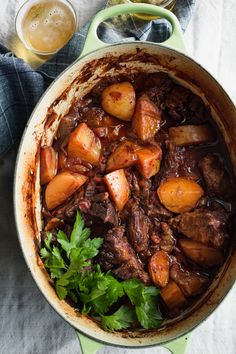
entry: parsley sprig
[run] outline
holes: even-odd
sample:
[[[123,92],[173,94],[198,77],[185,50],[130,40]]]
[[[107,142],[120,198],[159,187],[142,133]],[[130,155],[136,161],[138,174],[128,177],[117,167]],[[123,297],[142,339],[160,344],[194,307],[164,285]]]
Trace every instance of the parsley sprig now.
[[[142,282],[137,279],[132,279],[120,282],[109,273],[103,273],[98,264],[93,265],[93,259],[98,253],[103,242],[103,238],[90,238],[90,229],[86,227],[81,214],[77,211],[76,220],[73,229],[69,238],[61,229],[57,234],[57,246],[53,245],[52,240],[52,235],[49,231],[40,252],[45,265],[48,270],[53,281],[57,295],[62,300],[67,297],[72,299],[77,305],[81,312],[96,317],[100,318],[102,327],[106,330],[117,330],[129,328],[135,320],[138,320],[142,327],[146,329],[157,328],[161,325],[162,319],[157,307],[157,298],[159,291],[155,286],[145,286]],[[122,305],[112,315],[110,309],[112,305],[117,304],[118,299],[127,297],[132,305],[128,306]]]

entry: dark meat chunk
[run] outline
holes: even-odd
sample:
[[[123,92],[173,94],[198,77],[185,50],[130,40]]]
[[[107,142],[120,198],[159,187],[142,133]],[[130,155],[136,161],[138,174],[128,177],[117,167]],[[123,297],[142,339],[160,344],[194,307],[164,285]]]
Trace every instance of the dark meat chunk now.
[[[95,128],[100,127],[103,119],[105,115],[105,113],[102,108],[98,107],[88,107],[83,113],[83,118],[84,120],[91,129]]]
[[[148,231],[148,219],[145,215],[143,211],[141,209],[136,211],[130,215],[128,227],[129,237],[130,242],[136,252],[140,253],[138,252],[146,251],[148,247],[148,242],[149,238]]]
[[[184,213],[177,216],[171,220],[172,226],[185,236],[194,240],[214,247],[219,248],[223,245],[228,236],[226,229],[226,224],[228,220],[229,216],[223,209],[217,210],[210,210],[205,208],[201,208],[193,211]]]
[[[167,220],[173,216],[173,213],[165,208],[160,202],[157,196],[157,195],[156,191],[150,191],[149,201],[148,202],[144,207],[146,214],[151,218],[156,218],[162,220]]]
[[[111,201],[108,198],[103,201],[99,202],[92,202],[91,208],[87,211],[88,214],[95,217],[99,219],[105,223],[109,223],[112,225],[118,225],[118,216],[116,212],[115,208]],[[96,199],[96,195],[94,198]]]
[[[207,190],[210,196],[222,197],[223,198],[228,198],[232,197],[233,190],[229,175],[222,163],[217,155],[212,154],[208,154],[199,161],[199,168],[202,173],[204,180],[206,184]]]
[[[76,126],[77,118],[78,120],[78,115],[74,113],[73,115],[72,113],[66,115],[61,119],[58,130],[59,135],[61,139],[63,139],[67,137],[72,131]]]
[[[146,179],[142,177],[138,174],[138,172],[132,170],[132,168],[130,169],[126,169],[125,171],[126,177],[130,186],[131,193],[134,198],[138,198],[142,204],[146,204],[148,202],[150,189],[151,187],[151,180]]]
[[[188,112],[187,105],[189,97],[191,93],[192,92],[184,87],[176,85],[170,93],[167,98],[165,102],[166,108],[168,113],[172,119],[178,122],[182,122],[188,118]]]
[[[109,193],[107,192],[101,192],[103,193],[96,194],[92,197],[92,201],[95,202],[106,202],[109,198]]]
[[[161,221],[161,226],[162,232],[160,245],[161,249],[168,253],[172,252],[173,249],[175,245],[175,240],[172,229],[171,228],[168,223],[162,222]]]
[[[166,73],[160,72],[161,73],[150,74],[148,78],[145,81],[145,87],[148,88],[141,93],[143,93],[147,95],[150,99],[152,101],[160,108],[162,103],[164,100],[166,96],[171,90],[173,86],[173,82],[172,80]]]
[[[193,272],[176,263],[171,267],[170,274],[171,279],[175,281],[176,283],[180,288],[184,294],[184,295],[188,297],[190,296],[194,296],[198,295],[204,291],[205,291],[207,286],[209,282],[209,280],[208,276],[195,272]]]
[[[92,179],[91,177],[89,181],[85,186],[85,191],[84,195],[86,199],[93,200],[95,195],[102,193],[106,191],[106,188],[102,177],[98,176],[94,176]]]
[[[105,237],[105,241],[100,252],[98,260],[99,263],[104,270],[108,270],[111,269],[113,273],[120,277],[121,279],[138,278],[146,283],[150,282],[149,281],[149,276],[143,269],[127,239],[128,238],[124,235],[125,231],[124,226],[120,226],[110,229]]]
[[[150,81],[145,84],[149,86],[156,86],[165,94],[169,93],[171,90],[173,86],[173,81],[169,76],[169,75],[163,72],[158,72],[160,73],[154,73],[149,75],[149,76],[148,80]]]
[[[139,202],[138,198],[134,197],[129,199],[123,209],[120,211],[119,216],[122,222],[127,222],[131,214],[136,211],[139,207]]]
[[[92,199],[95,193],[96,187],[96,183],[94,179],[90,179],[88,183],[86,184],[85,191],[85,198],[90,199]]]
[[[167,152],[162,165],[160,173],[156,176],[158,182],[161,179],[166,179],[176,177],[187,177],[193,180],[199,180],[199,173],[197,169],[195,156],[193,151],[185,148],[186,147],[177,147],[171,144],[169,144]]]
[[[99,254],[99,262],[103,268],[103,269],[108,270],[112,268],[117,265],[121,264],[128,261],[132,255],[132,251],[131,247],[128,243],[127,239],[124,234],[125,230],[123,226],[119,226],[110,230],[105,237],[105,240]]]
[[[114,275],[115,275],[121,279],[126,280],[124,279],[139,278],[143,283],[148,284],[150,283],[150,278],[148,274],[142,269],[137,268],[137,262],[135,258],[131,258],[129,261],[123,264],[119,267],[117,269],[113,270]]]
[[[202,99],[198,96],[192,93],[189,99],[188,106],[189,115],[190,117],[202,122],[208,120],[206,119],[210,116],[210,112],[207,109]]]
[[[85,212],[90,208],[91,204],[91,203],[88,199],[84,198],[84,188],[80,188],[80,190],[70,199],[63,205],[58,208],[52,213],[54,217],[59,218],[57,219],[62,219],[71,221],[74,218],[76,210],[78,209],[83,212]]]
[[[145,205],[148,203],[150,191],[152,183],[151,184],[151,179],[147,179],[140,177],[138,178],[138,182],[140,189],[139,197],[140,199],[142,204]]]

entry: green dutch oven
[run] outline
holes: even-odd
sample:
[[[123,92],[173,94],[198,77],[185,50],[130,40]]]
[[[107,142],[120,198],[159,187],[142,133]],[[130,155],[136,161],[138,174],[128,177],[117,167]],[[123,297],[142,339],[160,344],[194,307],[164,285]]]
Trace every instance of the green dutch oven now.
[[[96,15],[91,23],[81,57],[66,69],[53,83],[41,98],[31,116],[24,133],[19,150],[15,173],[14,199],[16,223],[20,242],[25,259],[32,275],[39,288],[47,300],[58,313],[77,330],[83,353],[88,354],[93,354],[104,344],[136,348],[159,345],[163,346],[175,354],[183,354],[187,341],[187,334],[209,316],[230,290],[236,277],[236,246],[232,244],[229,255],[217,276],[205,294],[189,309],[173,320],[166,320],[161,328],[157,330],[138,330],[118,332],[107,332],[100,328],[92,319],[81,315],[65,301],[60,301],[51,285],[49,277],[38,255],[35,245],[35,237],[40,239],[40,231],[42,227],[39,173],[39,149],[41,145],[51,145],[62,116],[67,113],[74,98],[78,98],[87,94],[101,78],[107,75],[115,75],[130,72],[150,72],[162,71],[166,72],[177,81],[202,97],[205,103],[210,106],[213,118],[221,131],[229,150],[233,166],[235,166],[236,150],[236,140],[234,133],[236,126],[236,110],[230,99],[223,89],[210,74],[186,54],[186,50],[180,26],[176,17],[170,12],[160,7],[144,4],[128,4],[116,6],[103,10]],[[97,35],[97,30],[100,23],[111,17],[128,13],[143,13],[167,19],[172,24],[172,33],[169,39],[163,43],[157,44],[146,42],[124,42],[111,45],[102,42]]]

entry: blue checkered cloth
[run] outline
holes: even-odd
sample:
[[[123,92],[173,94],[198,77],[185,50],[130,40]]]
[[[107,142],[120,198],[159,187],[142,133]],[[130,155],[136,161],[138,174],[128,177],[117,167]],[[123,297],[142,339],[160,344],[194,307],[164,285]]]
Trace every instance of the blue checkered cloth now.
[[[4,47],[0,45],[0,75],[1,79],[0,92],[0,156],[2,156],[18,141],[21,136],[26,123],[33,109],[41,96],[50,83],[70,64],[78,58],[82,50],[89,24],[88,24],[72,37],[72,38],[65,47],[56,54],[51,60],[47,62],[35,71],[26,63],[21,59],[17,58]],[[159,42],[165,41],[169,36],[171,32],[171,28],[169,23],[162,19],[149,22],[136,19],[132,16],[125,18],[125,24],[120,20],[114,21],[110,20],[99,27],[98,33],[100,38],[108,43],[132,40]],[[196,0],[177,0],[174,11],[180,21],[182,29],[185,30],[191,16]]]

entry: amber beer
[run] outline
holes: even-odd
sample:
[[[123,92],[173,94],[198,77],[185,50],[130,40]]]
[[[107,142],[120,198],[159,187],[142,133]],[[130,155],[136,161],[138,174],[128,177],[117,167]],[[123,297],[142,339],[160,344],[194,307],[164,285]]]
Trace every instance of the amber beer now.
[[[40,0],[36,1],[27,1],[19,11],[17,20],[16,21],[16,27],[19,36],[27,48],[38,54],[51,54],[55,53],[65,45],[75,32],[76,28],[76,15],[74,9],[68,1],[60,0]]]

